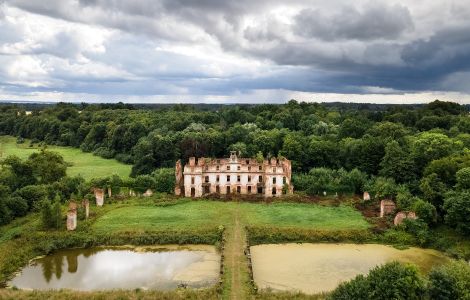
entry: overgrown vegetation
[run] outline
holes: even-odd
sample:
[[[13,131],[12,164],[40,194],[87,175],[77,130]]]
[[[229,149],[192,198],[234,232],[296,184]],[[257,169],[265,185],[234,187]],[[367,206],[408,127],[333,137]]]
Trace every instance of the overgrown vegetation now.
[[[249,244],[292,242],[380,242],[405,247],[411,245],[436,248],[458,258],[470,258],[470,120],[466,107],[457,104],[437,101],[421,106],[362,106],[349,109],[347,105],[320,105],[291,101],[284,105],[227,106],[217,108],[180,105],[143,109],[130,105],[82,105],[60,104],[42,107],[28,114],[18,105],[0,105],[0,134],[15,137],[0,137],[0,225],[12,223],[0,228],[0,281],[3,281],[32,257],[66,247],[87,247],[95,245],[169,243],[202,243],[219,244],[222,238],[220,226],[233,223],[229,216],[237,215],[246,228]],[[300,193],[285,200],[304,203],[243,203],[208,201],[191,201],[158,195],[148,200],[138,197],[149,189],[161,194],[173,192],[175,160],[182,159],[184,163],[189,157],[224,157],[231,150],[241,151],[242,155],[260,160],[264,157],[283,156],[292,161],[294,186]],[[373,299],[386,281],[393,284],[385,298],[403,298],[403,288],[410,289],[407,299],[433,296],[440,299],[468,298],[468,269],[454,265],[435,270],[427,283],[423,283],[410,268],[397,265],[388,265],[342,286],[332,295],[366,295]],[[95,186],[111,192],[114,196],[105,203],[118,203],[95,211],[91,220],[84,221],[82,211],[78,231],[72,234],[64,232],[64,208],[69,200],[92,199],[91,192]],[[399,210],[416,212],[418,220],[407,220],[400,226],[391,228],[392,218],[378,220],[366,209],[377,206],[379,199],[394,199]],[[162,297],[215,297],[215,288],[202,291],[177,291],[169,293],[134,293],[132,297],[143,298],[157,294]],[[262,293],[256,295],[259,299],[291,297],[308,298],[304,295]],[[33,292],[31,297],[65,297],[68,293]],[[94,297],[119,297],[130,292],[90,294]],[[359,201],[353,194],[360,195],[365,191],[370,192],[371,200]],[[28,297],[26,293],[9,291],[4,294],[10,297]],[[331,199],[330,205],[311,205],[319,199]],[[360,208],[370,223],[366,222],[353,205]],[[115,159],[133,166],[119,164],[113,160],[104,160],[99,157]],[[126,199],[133,191],[137,198]]]

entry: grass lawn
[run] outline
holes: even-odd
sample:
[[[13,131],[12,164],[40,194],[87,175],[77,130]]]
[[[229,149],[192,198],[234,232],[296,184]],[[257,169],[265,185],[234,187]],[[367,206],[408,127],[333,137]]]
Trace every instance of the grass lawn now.
[[[260,204],[212,201],[201,200],[185,202],[169,206],[131,206],[121,207],[111,210],[96,220],[93,226],[94,230],[99,231],[153,230],[170,229],[190,229],[223,225],[231,225],[235,212],[239,213],[240,217],[244,224],[251,225],[267,225],[279,227],[289,227],[323,229],[365,229],[370,226],[363,218],[359,212],[348,206],[330,207],[307,204],[285,203]]]
[[[77,148],[53,146],[50,145],[46,148],[51,151],[57,152],[63,156],[66,162],[70,164],[67,170],[67,174],[71,176],[79,175],[79,174],[88,180],[93,178],[109,176],[115,174],[119,175],[122,178],[128,178],[132,167],[129,165],[123,164],[113,159],[105,159],[94,155],[90,153],[86,153]],[[34,152],[39,151],[40,148],[36,147],[29,147],[29,140],[22,144],[16,144],[16,138],[9,136],[0,136],[0,159],[4,158],[9,155],[15,155],[23,159],[25,159]]]

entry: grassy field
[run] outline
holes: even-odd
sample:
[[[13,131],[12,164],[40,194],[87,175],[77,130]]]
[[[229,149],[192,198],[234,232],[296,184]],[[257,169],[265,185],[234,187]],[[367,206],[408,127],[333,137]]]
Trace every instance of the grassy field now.
[[[131,170],[131,166],[123,164],[113,159],[105,159],[94,155],[90,153],[85,153],[78,149],[69,147],[49,146],[46,149],[60,153],[71,166],[67,169],[67,174],[71,176],[80,175],[88,180],[97,177],[109,176],[115,174],[119,175],[122,178],[128,178]],[[23,159],[25,159],[34,152],[39,151],[38,146],[29,147],[29,140],[22,144],[16,144],[16,138],[8,136],[0,136],[0,159],[4,158],[9,155],[15,155]]]
[[[221,225],[229,225],[232,221],[235,210],[239,210],[241,221],[248,225],[265,225],[269,226],[322,229],[365,229],[370,226],[363,218],[359,212],[348,206],[330,207],[317,205],[286,203],[261,204],[209,201],[181,201],[177,204],[166,206],[133,206],[121,207],[110,211],[96,220],[92,228],[98,232],[105,231],[109,232],[118,231],[125,231],[131,228],[135,230],[192,229],[190,228],[211,227]]]

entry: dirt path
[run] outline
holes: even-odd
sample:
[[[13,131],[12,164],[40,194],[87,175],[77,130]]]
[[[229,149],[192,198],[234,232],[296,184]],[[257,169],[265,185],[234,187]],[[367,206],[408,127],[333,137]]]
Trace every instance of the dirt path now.
[[[246,239],[242,223],[240,217],[239,205],[238,203],[233,215],[233,224],[229,230],[227,237],[225,254],[226,256],[226,265],[228,273],[226,280],[230,280],[230,293],[225,295],[227,299],[248,299],[249,297],[245,282],[247,279],[247,263],[244,254],[244,250],[246,243]]]

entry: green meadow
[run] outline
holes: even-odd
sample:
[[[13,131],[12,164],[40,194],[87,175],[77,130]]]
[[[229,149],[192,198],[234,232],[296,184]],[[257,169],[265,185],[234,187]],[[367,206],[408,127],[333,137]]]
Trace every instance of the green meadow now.
[[[201,200],[197,201],[191,201],[179,200],[175,204],[166,206],[144,205],[136,205],[120,207],[111,210],[96,220],[92,228],[98,232],[113,232],[133,230],[149,231],[170,229],[175,230],[184,230],[222,225],[231,225],[235,215],[239,215],[240,220],[243,224],[250,225],[318,229],[329,230],[352,229],[368,229],[369,225],[358,211],[349,206],[330,207],[318,205],[276,202],[271,204],[226,202]]]
[[[61,154],[69,165],[66,173],[70,176],[82,175],[87,180],[98,177],[110,176],[114,174],[118,175],[122,178],[128,178],[131,171],[131,166],[119,162],[113,159],[105,159],[94,155],[90,153],[86,153],[76,148],[48,145],[47,149]],[[16,144],[16,138],[9,136],[0,136],[0,160],[10,155],[15,155],[25,160],[31,154],[40,150],[40,146],[35,145],[31,148],[28,140],[21,144]]]

